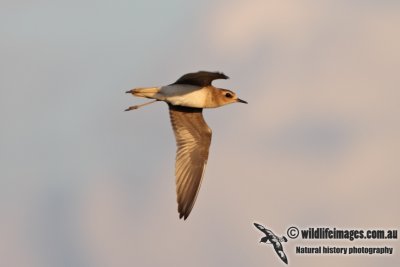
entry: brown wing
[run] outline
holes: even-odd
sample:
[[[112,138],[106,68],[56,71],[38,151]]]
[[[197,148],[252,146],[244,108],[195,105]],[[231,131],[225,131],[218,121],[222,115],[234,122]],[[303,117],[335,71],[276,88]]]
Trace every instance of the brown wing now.
[[[222,73],[218,72],[198,71],[200,72],[186,74],[181,77],[174,83],[172,84],[186,84],[204,87],[206,86],[210,86],[213,80],[218,79],[228,79],[229,77]]]
[[[170,117],[176,140],[177,145],[176,164],[175,168],[177,197],[179,217],[186,219],[189,215],[192,209],[201,184],[208,157],[211,140],[211,130],[206,123],[202,115],[202,109],[198,108],[193,108],[169,105],[169,109]]]

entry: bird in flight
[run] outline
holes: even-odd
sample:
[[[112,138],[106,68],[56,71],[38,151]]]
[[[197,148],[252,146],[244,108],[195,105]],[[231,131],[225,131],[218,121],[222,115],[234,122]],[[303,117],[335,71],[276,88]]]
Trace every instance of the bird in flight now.
[[[199,72],[186,74],[181,77],[175,82],[169,85],[158,87],[146,87],[133,89],[126,92],[135,96],[140,97],[149,98],[155,100],[139,105],[131,106],[124,111],[134,110],[146,105],[159,101],[163,101],[168,104],[170,119],[176,140],[177,148],[175,168],[177,200],[178,206],[179,218],[187,219],[194,205],[202,180],[207,162],[211,140],[212,132],[204,120],[202,113],[203,108],[215,108],[234,103],[243,103],[247,104],[247,102],[238,98],[235,93],[227,89],[217,88],[212,85],[212,81],[218,79],[229,79],[225,74],[218,72],[199,71]]]
[[[272,244],[276,252],[282,261],[288,264],[288,261],[286,256],[283,250],[283,246],[282,246],[281,242],[287,242],[287,238],[284,236],[280,238],[274,234],[271,230],[267,229],[263,226],[259,224],[255,223],[254,222],[255,227],[261,231],[266,235],[259,241],[268,244]]]

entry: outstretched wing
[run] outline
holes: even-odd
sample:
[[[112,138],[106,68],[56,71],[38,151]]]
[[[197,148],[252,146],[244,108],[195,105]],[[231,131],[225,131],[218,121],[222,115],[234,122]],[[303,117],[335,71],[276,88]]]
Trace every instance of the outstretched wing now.
[[[255,227],[267,235],[274,235],[271,230],[267,229],[263,226],[257,223],[254,223]]]
[[[170,117],[176,140],[177,146],[176,163],[175,168],[177,197],[178,205],[178,210],[180,217],[185,219],[189,216],[194,204],[199,190],[206,165],[208,157],[212,134],[202,115],[202,109],[169,105],[169,109]]]
[[[172,84],[186,84],[204,87],[206,86],[210,86],[213,80],[220,79],[228,79],[229,77],[222,73],[218,72],[198,71],[200,72],[186,74],[181,77],[174,83]]]
[[[273,245],[276,252],[277,253],[281,260],[287,264],[288,264],[288,260],[283,250],[282,244],[278,241],[274,242],[273,241]]]

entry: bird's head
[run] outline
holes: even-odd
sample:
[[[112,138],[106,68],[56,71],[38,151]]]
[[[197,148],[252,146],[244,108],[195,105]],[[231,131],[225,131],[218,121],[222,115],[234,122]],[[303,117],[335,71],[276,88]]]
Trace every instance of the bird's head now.
[[[263,243],[267,243],[269,240],[267,236],[263,237],[262,237],[260,241],[260,243],[263,242]]]
[[[219,97],[218,97],[221,103],[224,105],[237,102],[239,103],[243,103],[247,104],[247,102],[237,97],[236,93],[233,92],[227,89],[220,89],[219,92]]]

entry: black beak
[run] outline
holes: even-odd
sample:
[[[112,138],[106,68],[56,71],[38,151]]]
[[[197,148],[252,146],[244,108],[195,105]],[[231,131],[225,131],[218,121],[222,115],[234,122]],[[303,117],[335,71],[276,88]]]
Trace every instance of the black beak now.
[[[247,104],[249,103],[243,100],[238,98],[237,101],[238,102],[246,104]]]

